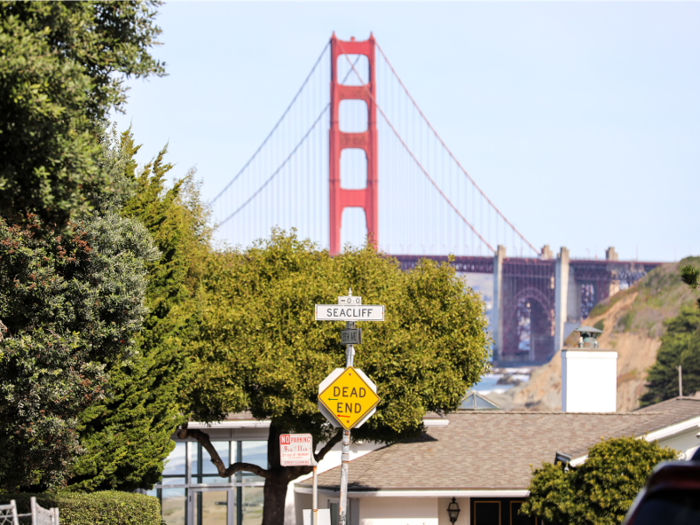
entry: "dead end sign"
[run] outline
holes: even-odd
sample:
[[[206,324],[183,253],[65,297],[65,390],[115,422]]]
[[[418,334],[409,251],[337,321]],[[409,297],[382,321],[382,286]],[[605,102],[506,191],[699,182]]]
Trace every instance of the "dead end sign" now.
[[[326,380],[320,385],[319,401],[327,413],[345,429],[349,430],[363,423],[373,412],[380,400],[376,393],[376,385],[361,371],[352,367],[348,367],[339,374],[335,371],[327,379],[332,379],[330,383]]]

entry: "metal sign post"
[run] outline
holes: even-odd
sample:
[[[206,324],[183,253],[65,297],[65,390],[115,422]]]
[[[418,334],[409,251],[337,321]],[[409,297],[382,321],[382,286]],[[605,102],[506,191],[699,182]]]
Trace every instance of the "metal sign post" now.
[[[347,494],[349,470],[349,464],[350,430],[343,429],[341,463],[340,499],[339,500],[339,525],[347,525]],[[346,368],[353,367],[354,359],[354,345],[346,345]],[[346,328],[347,330],[355,329],[355,321],[346,321]],[[350,290],[349,295],[352,295]]]
[[[313,485],[312,508],[312,525],[318,525],[318,503],[317,492],[318,488],[317,481],[317,464],[313,464]]]
[[[338,297],[338,305],[315,305],[315,320],[320,321],[346,321],[346,330],[341,331],[341,344],[346,344],[346,369],[336,369],[319,387],[319,408],[332,424],[343,428],[339,509],[339,525],[348,525],[348,482],[350,447],[350,429],[362,425],[374,412],[379,399],[376,395],[376,387],[362,371],[353,368],[355,344],[362,344],[362,331],[355,328],[355,321],[384,321],[384,305],[362,305],[361,297],[353,297],[350,289],[348,296]],[[314,475],[314,488],[316,483]]]

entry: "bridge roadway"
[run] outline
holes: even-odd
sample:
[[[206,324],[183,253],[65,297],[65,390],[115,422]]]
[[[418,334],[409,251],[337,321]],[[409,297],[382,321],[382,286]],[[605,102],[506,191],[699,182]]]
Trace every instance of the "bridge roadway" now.
[[[606,260],[570,259],[568,249],[562,247],[555,259],[548,246],[543,247],[540,258],[506,257],[506,249],[499,245],[495,256],[454,256],[451,264],[459,274],[476,273],[493,275],[493,305],[490,316],[491,328],[494,339],[494,361],[500,364],[536,364],[548,361],[563,345],[565,339],[588,315],[593,306],[622,289],[629,287],[662,262],[620,261],[613,247],[606,250]],[[448,256],[426,255],[393,255],[405,270],[410,270],[423,258],[447,263]]]

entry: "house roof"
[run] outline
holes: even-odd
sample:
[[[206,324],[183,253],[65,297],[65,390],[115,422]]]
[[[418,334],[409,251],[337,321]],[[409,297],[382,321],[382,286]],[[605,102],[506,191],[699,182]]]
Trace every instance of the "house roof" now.
[[[589,447],[603,438],[627,436],[639,436],[654,430],[700,416],[700,399],[678,398],[630,413],[583,413],[496,411],[462,411],[448,415],[449,425],[429,428],[425,434],[417,439],[384,447],[351,461],[349,471],[349,491],[354,492],[388,490],[514,490],[527,488],[531,477],[531,466],[538,467],[544,462],[553,462],[556,452],[562,452],[573,457],[586,454]],[[320,489],[339,490],[339,466],[319,475],[318,482]],[[299,484],[307,485],[310,481]]]

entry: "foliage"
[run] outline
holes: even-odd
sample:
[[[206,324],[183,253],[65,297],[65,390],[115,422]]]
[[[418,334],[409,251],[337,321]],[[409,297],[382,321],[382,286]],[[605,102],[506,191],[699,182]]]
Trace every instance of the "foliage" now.
[[[249,408],[257,419],[270,419],[285,429],[311,431],[316,439],[329,438],[324,417],[317,411],[317,385],[336,367],[345,367],[345,348],[340,343],[341,323],[323,323],[314,321],[314,304],[336,304],[338,295],[346,295],[349,288],[367,304],[386,304],[386,321],[379,323],[357,323],[363,330],[363,345],[356,351],[355,366],[364,370],[377,384],[382,401],[377,414],[355,434],[356,438],[390,442],[420,431],[425,411],[445,412],[456,409],[466,390],[478,380],[488,365],[489,347],[483,303],[472,289],[465,289],[449,265],[423,261],[411,272],[402,272],[395,261],[376,252],[369,246],[333,257],[291,234],[276,231],[268,241],[262,241],[246,251],[231,251],[218,258],[206,281],[213,298],[204,314],[202,343],[195,347],[196,362],[191,395],[194,416],[203,421],[219,421],[229,413]]]
[[[608,336],[614,339],[624,332],[651,338],[660,338],[665,331],[664,322],[678,315],[683,307],[692,305],[696,300],[694,292],[679,279],[679,268],[688,265],[696,265],[700,263],[700,257],[688,257],[677,263],[665,264],[655,268],[629,288],[620,291],[598,304],[592,309],[586,322],[592,325],[603,318],[608,329]],[[621,301],[627,304],[610,312],[613,306]]]
[[[700,285],[700,273],[696,267],[690,265],[686,265],[680,268],[680,272],[682,281],[689,286],[694,290],[697,290]],[[698,306],[700,307],[700,297],[697,301]]]
[[[97,162],[100,152],[98,140],[100,124],[112,108],[120,109],[126,98],[125,78],[164,74],[163,64],[152,58],[149,52],[161,30],[153,22],[159,2],[0,2],[0,210],[5,219],[17,223],[27,221],[27,212],[34,212],[46,224],[63,233],[69,221],[93,207],[86,194],[93,188],[109,188],[111,181],[109,174],[99,169]]]
[[[604,440],[590,448],[587,461],[580,466],[564,468],[562,464],[543,463],[542,468],[534,470],[529,488],[530,496],[521,508],[521,512],[532,517],[536,516],[550,524],[583,524],[594,523],[603,525],[621,523],[632,502],[654,467],[661,461],[676,459],[677,452],[667,447],[661,448],[657,443],[631,437]]]
[[[0,494],[0,504],[6,504],[14,499],[17,504],[19,513],[27,513],[30,509],[30,497],[37,497],[37,503],[44,508],[59,508],[61,525],[162,525],[160,504],[157,498],[140,494],[114,491],[105,491],[91,494],[67,493],[47,493],[33,494],[29,493],[11,494]]]
[[[193,346],[194,364],[189,398],[196,420],[221,421],[228,413],[249,409],[255,418],[272,420],[268,446],[271,469],[261,473],[268,485],[286,476],[275,455],[277,435],[283,431],[310,432],[318,444],[336,434],[317,409],[318,384],[337,367],[345,367],[345,349],[340,343],[340,331],[346,324],[314,321],[314,304],[333,304],[350,289],[367,304],[386,304],[386,321],[357,323],[363,330],[363,345],[357,347],[355,366],[363,370],[377,385],[381,400],[376,414],[364,425],[351,433],[354,439],[391,443],[421,433],[423,417],[427,411],[444,412],[455,410],[464,394],[488,368],[490,339],[482,300],[478,294],[463,285],[451,266],[424,260],[412,272],[403,272],[396,261],[375,251],[371,246],[347,250],[334,257],[292,234],[274,231],[271,237],[246,250],[230,250],[213,259],[205,280],[211,297],[202,319],[200,340]],[[270,494],[266,491],[265,523],[273,523],[269,516]]]
[[[134,334],[138,332],[146,313],[143,300],[146,284],[146,263],[157,255],[146,230],[137,222],[108,212],[75,222],[70,236],[61,236],[49,231],[48,235],[35,235],[44,226],[36,216],[30,216],[28,226],[10,225],[0,218],[0,379],[0,449],[0,487],[7,491],[30,486],[49,487],[63,484],[72,459],[80,451],[76,431],[78,413],[104,396],[106,379],[103,363],[113,363],[130,356]]]
[[[678,366],[682,366],[683,387],[684,393],[692,394],[700,390],[700,311],[695,308],[684,307],[678,316],[665,322],[666,334],[661,338],[662,344],[658,351],[656,361],[648,371],[646,392],[640,398],[641,406],[653,404],[675,397],[679,395]]]
[[[88,452],[77,461],[71,486],[75,490],[84,490],[149,488],[160,479],[164,462],[174,445],[170,438],[176,427],[186,421],[179,399],[183,383],[187,380],[187,346],[196,335],[194,328],[199,297],[198,290],[202,264],[208,253],[210,232],[207,226],[207,210],[200,200],[198,187],[193,183],[193,172],[175,182],[172,188],[165,189],[166,176],[173,166],[164,162],[165,149],[137,175],[134,157],[139,147],[135,146],[131,131],[121,134],[117,152],[110,150],[113,158],[121,159],[122,172],[115,180],[128,179],[134,184],[132,196],[124,205],[120,213],[145,224],[161,254],[160,258],[148,265],[148,283],[146,297],[148,312],[141,331],[136,340],[136,355],[132,358],[107,369],[110,376],[109,397],[81,414],[81,442]]]

